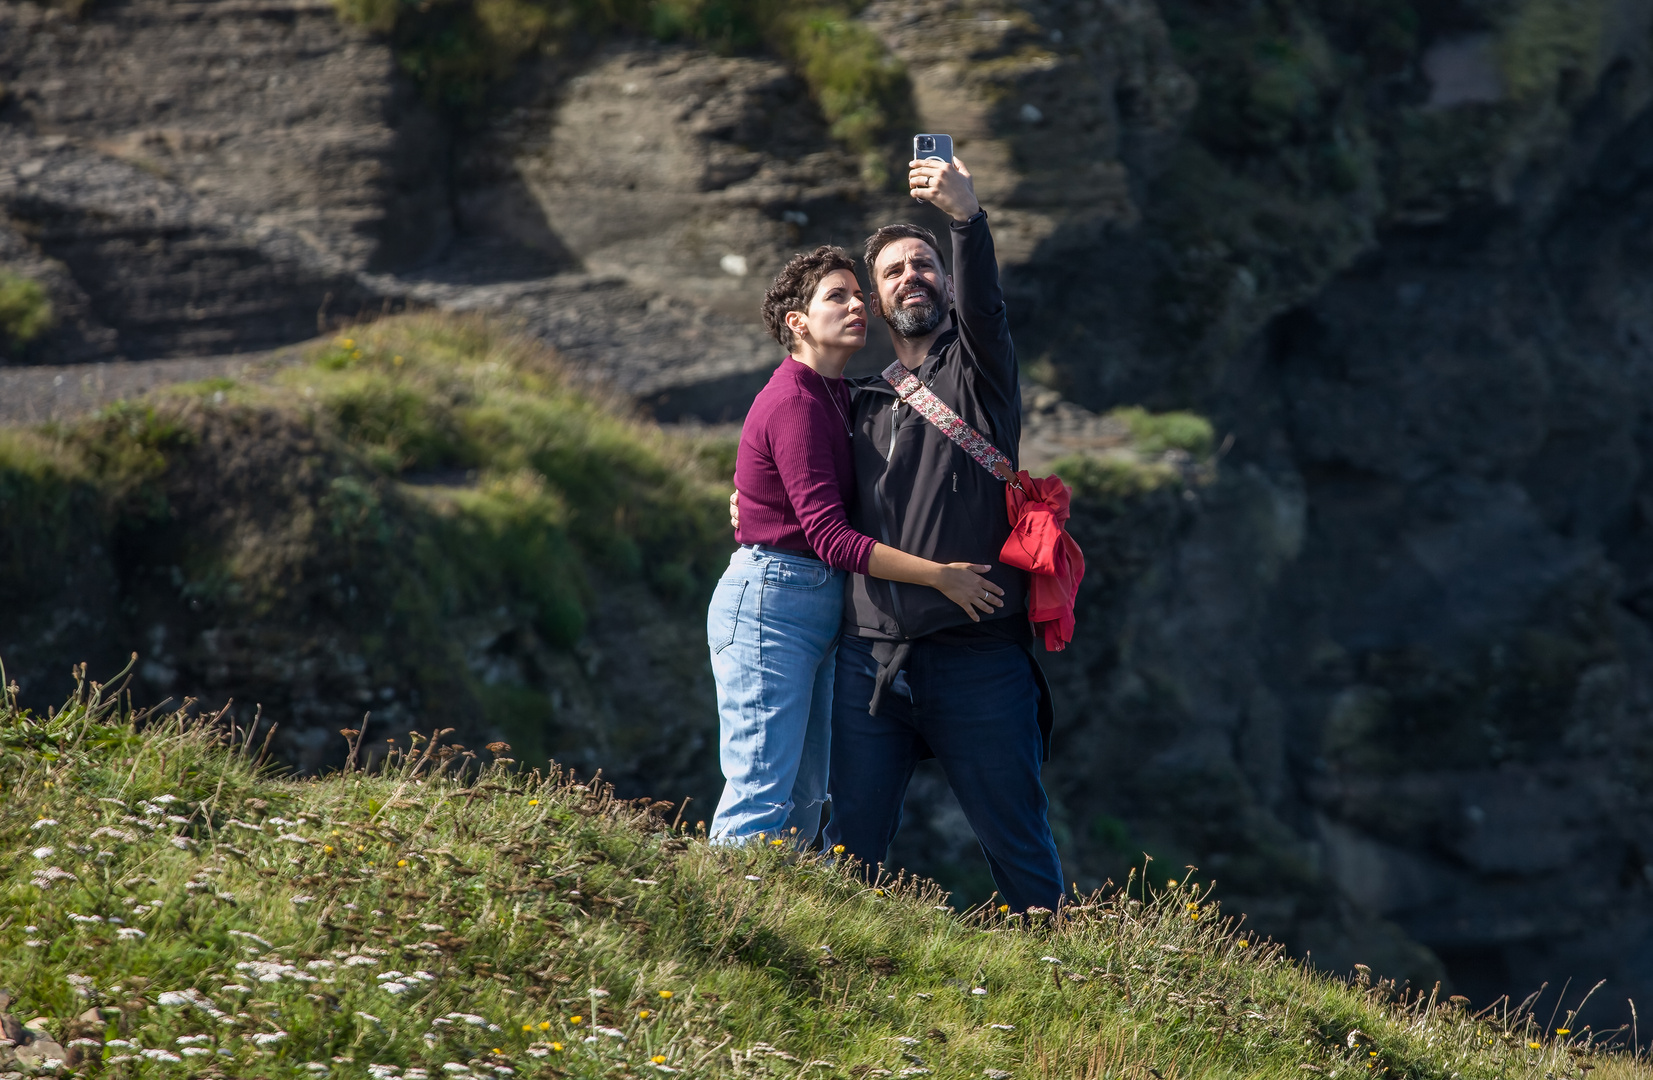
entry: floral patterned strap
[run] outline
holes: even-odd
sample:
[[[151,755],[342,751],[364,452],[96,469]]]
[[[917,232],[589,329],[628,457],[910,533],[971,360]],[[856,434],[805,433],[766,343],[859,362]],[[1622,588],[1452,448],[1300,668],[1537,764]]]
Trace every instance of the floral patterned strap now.
[[[1018,490],[1023,490],[1015,470],[1006,456],[988,440],[963,420],[897,360],[884,370],[882,376],[895,390],[900,399],[937,428],[981,466]]]

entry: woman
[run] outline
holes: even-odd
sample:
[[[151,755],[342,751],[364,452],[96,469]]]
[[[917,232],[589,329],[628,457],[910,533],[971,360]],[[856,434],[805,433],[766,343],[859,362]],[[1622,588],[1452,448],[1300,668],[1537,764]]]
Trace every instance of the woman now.
[[[761,834],[793,837],[800,846],[815,839],[826,795],[832,689],[845,574],[858,573],[937,588],[975,618],[1001,604],[1002,589],[982,577],[988,566],[964,563],[940,564],[895,550],[849,528],[844,500],[853,490],[849,391],[842,379],[843,368],[866,341],[866,308],[850,256],[825,245],[793,259],[780,271],[763,301],[766,328],[791,352],[756,398],[743,426],[734,478],[740,497],[739,548],[718,584],[708,612],[708,638],[720,712],[720,761],[727,781],[712,824],[712,839],[732,843]]]

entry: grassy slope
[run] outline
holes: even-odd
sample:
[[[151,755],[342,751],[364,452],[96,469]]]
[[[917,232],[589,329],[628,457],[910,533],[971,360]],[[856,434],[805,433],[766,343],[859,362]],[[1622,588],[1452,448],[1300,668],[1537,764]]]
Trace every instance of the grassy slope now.
[[[0,431],[0,605],[11,612],[0,641],[25,679],[85,658],[107,673],[134,647],[156,660],[154,625],[163,625],[190,693],[204,693],[202,633],[224,626],[246,645],[226,656],[242,706],[261,701],[286,722],[295,690],[286,668],[315,660],[328,679],[351,678],[335,654],[358,656],[363,686],[396,686],[403,710],[375,707],[380,736],[397,734],[429,713],[544,743],[523,748],[571,756],[577,744],[601,741],[610,757],[648,753],[626,740],[657,740],[705,661],[695,642],[706,598],[730,549],[726,519],[727,447],[674,438],[631,417],[627,407],[564,380],[551,354],[473,320],[418,316],[383,321],[313,347],[311,362],[282,372],[276,385],[213,383],[176,387],[57,428]],[[511,626],[528,681],[483,679],[471,654]],[[572,648],[591,638],[615,656],[651,650],[624,679],[582,674]],[[661,632],[655,646],[604,634],[604,607],[620,607]],[[139,696],[155,701],[174,689],[150,684]]]
[[[571,1076],[1042,1076],[1545,1076],[1594,1065],[1596,1079],[1650,1075],[1625,1057],[1591,1052],[1585,1037],[1467,1018],[1451,1004],[1385,1005],[1386,993],[1311,975],[1264,943],[1246,943],[1192,885],[1078,903],[1062,924],[950,913],[921,882],[868,889],[840,868],[772,846],[720,851],[666,825],[661,808],[615,801],[607,790],[490,764],[464,781],[436,774],[466,758],[394,761],[384,772],[293,782],[262,774],[212,729],[158,717],[142,732],[85,686],[50,719],[0,707],[0,851],[0,983],[19,996],[12,1012],[81,1042],[78,1070],[143,1076],[382,1076],[423,1067],[433,1075]],[[101,1008],[101,1024],[71,1021],[90,1006]]]

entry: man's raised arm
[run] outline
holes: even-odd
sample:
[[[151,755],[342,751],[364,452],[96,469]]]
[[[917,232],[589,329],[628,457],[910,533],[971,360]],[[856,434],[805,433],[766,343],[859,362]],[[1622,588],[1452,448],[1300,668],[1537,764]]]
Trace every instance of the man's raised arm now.
[[[934,159],[916,160],[910,164],[909,187],[914,198],[930,202],[952,219],[954,306],[958,316],[960,336],[988,384],[1009,404],[1017,390],[1019,376],[1010,334],[991,232],[974,191],[970,171],[957,157],[950,163]]]

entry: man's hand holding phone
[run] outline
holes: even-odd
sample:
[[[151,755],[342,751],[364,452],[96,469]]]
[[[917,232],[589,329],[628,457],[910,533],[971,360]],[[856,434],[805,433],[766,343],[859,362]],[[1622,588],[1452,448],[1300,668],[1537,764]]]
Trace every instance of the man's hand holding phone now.
[[[909,163],[909,189],[913,198],[932,204],[956,221],[964,221],[974,216],[981,208],[974,192],[971,175],[964,163],[955,155],[950,162],[935,158],[916,158]]]

